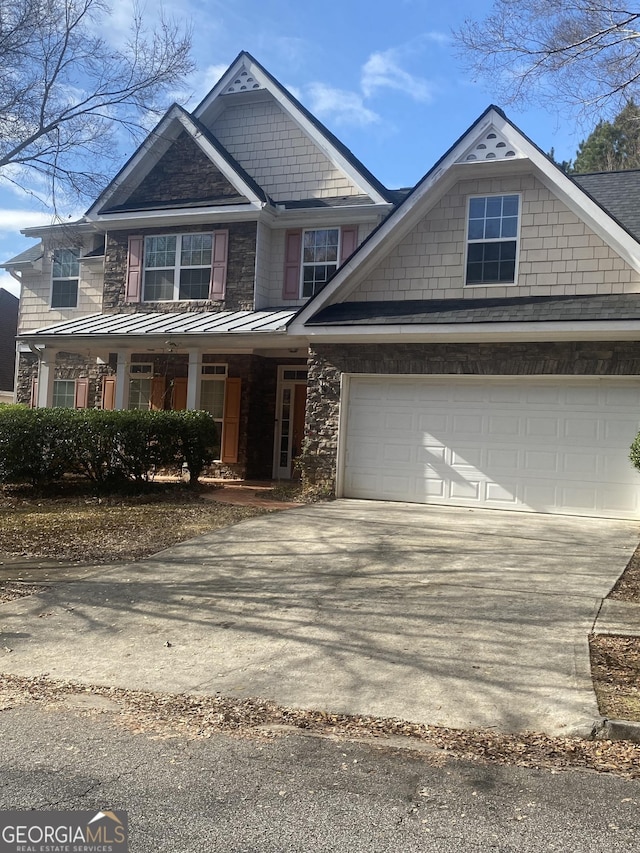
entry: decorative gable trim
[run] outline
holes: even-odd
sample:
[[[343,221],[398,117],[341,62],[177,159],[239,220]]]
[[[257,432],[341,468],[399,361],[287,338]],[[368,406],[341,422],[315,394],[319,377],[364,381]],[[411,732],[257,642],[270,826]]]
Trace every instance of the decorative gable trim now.
[[[114,179],[84,215],[89,219],[98,219],[108,215],[108,207],[116,205],[120,198],[125,199],[145,178],[183,131],[187,132],[212,163],[247,202],[261,208],[269,198],[258,185],[240,166],[213,135],[178,104],[172,106],[163,118]]]
[[[254,89],[266,89],[285,112],[313,141],[331,162],[348,177],[358,188],[375,202],[381,204],[392,202],[389,192],[349,150],[314,116],[296,99],[256,60],[249,53],[242,51],[216,85],[193,112],[194,118],[206,122],[224,107],[224,97],[242,91],[243,80]],[[249,77],[253,82],[248,84]]]
[[[498,160],[525,157],[502,133],[500,133],[492,123],[469,147],[456,162],[463,163],[478,161]]]
[[[562,172],[538,147],[513,124],[499,108],[491,105],[426,174],[407,197],[364,242],[344,266],[340,268],[324,289],[307,303],[290,322],[288,331],[295,334],[307,331],[305,323],[320,310],[331,303],[344,301],[365,277],[405,236],[455,182],[467,178],[501,174],[490,170],[513,167],[521,171],[526,161],[535,176],[626,262],[640,273],[640,245],[634,237],[573,180]],[[504,158],[515,162],[497,166],[496,158],[467,160],[468,153],[476,151],[478,144],[495,131],[497,141],[505,141],[514,152],[514,157]]]

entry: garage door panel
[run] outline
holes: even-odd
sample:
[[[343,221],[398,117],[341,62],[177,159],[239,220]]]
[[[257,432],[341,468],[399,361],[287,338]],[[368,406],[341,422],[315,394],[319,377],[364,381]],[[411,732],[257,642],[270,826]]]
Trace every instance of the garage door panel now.
[[[396,378],[377,379],[353,377],[347,408],[343,479],[345,496],[606,516],[637,517],[640,513],[640,477],[628,460],[628,449],[640,425],[640,384],[583,383],[567,378],[553,382],[522,377],[512,382],[484,377],[443,380]]]

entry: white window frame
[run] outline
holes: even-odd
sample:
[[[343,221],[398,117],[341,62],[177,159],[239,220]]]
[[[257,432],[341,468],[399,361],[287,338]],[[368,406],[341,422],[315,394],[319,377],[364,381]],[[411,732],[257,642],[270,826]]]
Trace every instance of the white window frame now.
[[[49,305],[51,310],[56,310],[61,311],[77,309],[79,301],[80,260],[80,250],[76,247],[59,247],[52,250],[51,257],[51,281]],[[56,253],[61,252],[69,252],[77,254],[78,268],[78,276],[54,276],[54,269]],[[64,306],[57,306],[53,304],[54,288],[56,282],[75,282],[76,290],[76,297],[74,305]]]
[[[228,377],[228,364],[224,363],[203,363],[201,369],[200,375],[201,391],[200,396],[202,399],[202,384],[205,382],[218,381],[223,385],[223,405],[221,417],[212,416],[215,423],[219,424],[220,430],[220,453],[222,454],[223,435],[224,425],[224,404],[226,385],[226,381]],[[221,461],[219,459],[214,461]]]
[[[466,215],[464,226],[464,234],[465,246],[463,270],[463,284],[465,288],[478,288],[511,287],[517,286],[518,280],[521,223],[522,219],[522,192],[506,192],[480,193],[471,195],[467,198]],[[516,196],[518,200],[518,210],[516,234],[515,238],[498,238],[476,239],[470,240],[468,236],[470,217],[471,201],[475,199],[497,197],[502,198],[508,196]],[[514,280],[507,282],[481,282],[467,283],[467,273],[468,253],[470,245],[479,244],[511,242],[515,240],[516,245],[514,267]]]
[[[53,379],[52,407],[75,408],[76,398],[76,381],[73,379]],[[69,383],[73,386],[72,399],[72,403],[68,405],[61,406],[60,404],[55,402],[56,394],[56,386],[63,382],[65,383]],[[65,394],[65,398],[69,395]]]
[[[305,267],[316,266],[325,266],[329,265],[326,261],[322,262],[304,262],[304,252],[305,234],[320,231],[329,231],[334,230],[338,232],[337,252],[337,256],[335,265],[337,270],[340,266],[340,262],[342,243],[342,228],[339,226],[330,226],[326,227],[318,226],[320,227],[306,228],[302,228],[300,264],[300,287],[299,289],[300,299],[310,299],[321,291],[316,289],[311,295],[304,295],[304,271]]]
[[[147,380],[150,382],[149,393],[149,406],[145,409],[140,409],[136,406],[136,410],[140,410],[144,411],[149,409],[151,405],[152,383],[154,375],[154,366],[153,362],[131,362],[129,365],[129,379],[128,408],[131,408],[131,382],[137,380]]]
[[[171,233],[148,235],[144,237],[143,265],[142,302],[177,302],[181,301],[188,302],[196,301],[203,302],[208,301],[212,270],[214,246],[214,232],[204,231],[206,232],[191,232],[176,234]],[[182,254],[182,241],[184,237],[192,237],[194,236],[209,236],[211,240],[211,264],[207,265],[188,265],[182,266],[180,262]],[[206,296],[196,299],[191,297],[183,299],[180,298],[180,271],[190,269],[209,269],[209,282]],[[157,267],[147,267],[147,252],[148,239],[164,238],[176,238],[175,258],[173,266]],[[170,270],[173,269],[173,294],[171,298],[159,299],[146,299],[146,277],[147,271],[164,270]]]

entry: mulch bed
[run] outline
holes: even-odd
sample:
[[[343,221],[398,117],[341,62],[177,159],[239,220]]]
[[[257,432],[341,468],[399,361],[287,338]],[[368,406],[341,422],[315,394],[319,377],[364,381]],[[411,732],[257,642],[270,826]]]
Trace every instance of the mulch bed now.
[[[592,676],[600,713],[608,718],[640,721],[640,637],[625,637],[606,635],[591,635],[590,641]]]

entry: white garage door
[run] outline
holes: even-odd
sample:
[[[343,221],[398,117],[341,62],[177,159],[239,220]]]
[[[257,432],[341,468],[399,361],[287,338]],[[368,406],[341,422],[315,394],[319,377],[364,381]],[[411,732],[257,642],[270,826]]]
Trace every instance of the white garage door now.
[[[640,381],[520,378],[452,377],[417,379],[387,377],[352,377],[348,383],[346,413],[342,423],[342,493],[348,497],[585,515],[635,518],[640,515],[640,475],[629,462],[629,447],[640,426]]]

